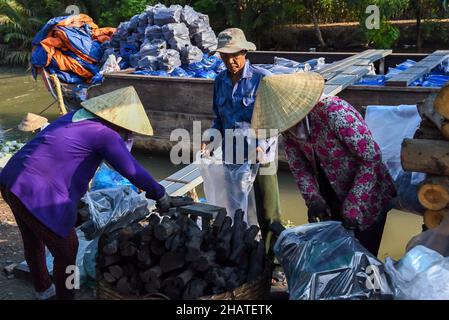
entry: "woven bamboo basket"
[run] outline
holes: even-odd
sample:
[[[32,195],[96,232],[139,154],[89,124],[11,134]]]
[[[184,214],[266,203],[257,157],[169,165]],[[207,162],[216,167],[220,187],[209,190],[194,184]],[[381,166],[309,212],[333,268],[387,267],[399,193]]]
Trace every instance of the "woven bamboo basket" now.
[[[270,293],[271,283],[271,278],[272,266],[271,262],[267,260],[264,272],[258,279],[253,282],[244,284],[231,292],[226,292],[218,294],[200,297],[198,300],[263,300],[268,299]],[[133,295],[124,295],[118,292],[115,287],[112,286],[102,279],[97,280],[96,289],[97,299],[102,300],[170,300],[168,297],[161,293],[157,293],[139,296]]]

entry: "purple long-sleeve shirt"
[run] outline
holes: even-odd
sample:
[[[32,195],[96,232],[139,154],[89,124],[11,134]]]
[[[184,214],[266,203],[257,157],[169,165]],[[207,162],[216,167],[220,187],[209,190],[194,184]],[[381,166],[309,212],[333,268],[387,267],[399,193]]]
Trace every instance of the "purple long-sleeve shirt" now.
[[[47,227],[62,237],[66,236],[76,223],[78,202],[88,189],[88,185],[102,160],[106,160],[112,167],[138,187],[146,192],[149,199],[160,199],[164,194],[165,190],[136,160],[128,151],[122,138],[107,122],[100,119],[92,119],[76,122],[72,122],[73,113],[69,113],[55,121],[42,131],[11,158],[0,174],[0,185],[4,186],[17,196],[32,214]]]

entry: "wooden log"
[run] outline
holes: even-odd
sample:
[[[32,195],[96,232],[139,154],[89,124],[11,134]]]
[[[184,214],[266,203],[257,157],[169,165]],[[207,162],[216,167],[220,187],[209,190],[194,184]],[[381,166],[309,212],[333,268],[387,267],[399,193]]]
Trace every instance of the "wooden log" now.
[[[107,283],[112,284],[116,283],[117,279],[110,273],[108,272],[104,272],[103,274],[103,278]]]
[[[116,265],[113,265],[108,268],[110,274],[117,280],[121,278],[123,274],[123,270],[120,266]]]
[[[216,265],[215,260],[215,251],[211,250],[212,251],[205,252],[201,252],[201,253],[197,259],[191,264],[192,269],[196,270],[200,272],[204,272],[208,270]]]
[[[226,210],[222,210],[224,211],[221,211],[217,214],[212,227],[213,233],[217,236],[222,226],[227,215]]]
[[[124,295],[129,295],[132,290],[132,289],[128,281],[127,277],[123,276],[123,277],[119,279],[116,285],[118,292]]]
[[[188,269],[184,271],[177,276],[176,276],[175,280],[175,284],[177,287],[184,288],[187,284],[194,276],[196,272],[195,271],[191,269]]]
[[[224,263],[229,256],[231,251],[232,227],[232,220],[228,215],[224,220],[222,227],[217,237],[217,244],[215,249],[216,253],[216,259],[218,263]]]
[[[150,250],[149,246],[143,246],[138,250],[137,257],[138,262],[139,260],[139,265],[143,267],[144,268],[150,267],[153,263],[153,259],[152,259],[150,254]]]
[[[214,287],[218,289],[219,288],[224,289],[226,286],[226,280],[224,276],[224,275],[219,268],[211,268],[206,274],[204,278],[206,281]]]
[[[176,222],[167,217],[164,217],[159,224],[154,227],[154,235],[158,240],[163,241],[167,240],[172,234],[176,232],[180,229]]]
[[[185,246],[187,250],[187,255],[186,257],[187,261],[195,261],[201,253],[201,246],[203,239],[203,233],[194,220],[189,219],[187,222],[187,228],[185,233],[186,237],[186,241]]]
[[[444,137],[444,138],[449,139],[449,121],[436,111],[434,107],[434,102],[437,95],[433,94],[426,99],[418,104],[418,110],[422,118],[430,120],[440,131]]]
[[[420,125],[418,129],[415,132],[413,139],[420,139],[439,140],[445,140],[445,138],[442,133],[433,123],[428,120],[423,120]]]
[[[118,239],[117,241],[116,239],[111,242],[107,244],[102,248],[102,252],[106,255],[113,255],[117,253],[118,251]]]
[[[166,252],[165,247],[165,242],[155,239],[153,239],[150,244],[150,249],[153,254],[157,256],[161,256]]]
[[[204,293],[206,288],[209,284],[204,280],[200,278],[193,278],[187,285],[182,295],[182,299],[185,300],[194,300],[199,298],[205,295]]]
[[[154,266],[148,270],[149,272],[150,280],[157,289],[158,289],[161,287],[161,283],[162,269],[159,267],[161,266]]]
[[[418,190],[418,198],[421,205],[427,209],[432,210],[441,210],[449,205],[449,178],[445,177],[432,176],[428,176],[426,180],[421,184]]]
[[[434,211],[430,210],[426,210],[423,216],[423,221],[427,228],[431,229],[435,228],[441,224],[441,222],[449,216],[449,209],[445,209],[443,210]]]
[[[156,288],[152,282],[148,282],[146,283],[145,283],[144,287],[146,292],[152,294],[152,293],[156,293],[158,292],[158,288]]]
[[[244,221],[244,211],[240,209],[239,209],[235,211],[234,219],[232,229],[231,251],[232,252],[233,252],[237,251],[239,247],[243,244],[244,236],[245,230],[246,232],[247,227],[246,223]]]
[[[109,256],[105,256],[101,257],[100,262],[99,260],[100,267],[108,267],[112,265],[116,264],[122,261],[122,257],[119,255],[113,255]]]
[[[132,257],[136,255],[137,251],[137,249],[134,243],[132,242],[122,242],[122,244],[120,244],[120,255],[124,257]]]
[[[243,240],[247,247],[251,247],[252,249],[252,246],[256,237],[259,232],[260,228],[258,226],[254,225],[252,225],[245,231],[244,238]]]
[[[262,241],[259,241],[256,247],[252,250],[251,254],[250,259],[249,269],[247,278],[249,282],[256,280],[263,272],[264,268],[264,262],[265,254],[264,245]]]
[[[419,139],[404,139],[401,151],[401,161],[403,169],[406,171],[422,172],[437,175],[449,176],[449,141],[439,141]]]
[[[185,264],[185,252],[181,251],[176,251],[174,252],[168,252],[163,255],[160,260],[160,266],[163,273],[165,273],[182,268]]]
[[[150,277],[150,269],[142,271],[139,274],[139,276],[142,281],[142,282],[146,283],[150,282],[151,278]]]
[[[185,238],[182,234],[176,233],[177,234],[172,234],[165,242],[165,248],[169,251],[175,251],[183,247],[185,243]]]
[[[445,86],[441,88],[436,98],[435,97],[434,106],[436,112],[437,112],[444,117],[444,118],[449,119],[449,85],[445,85]]]

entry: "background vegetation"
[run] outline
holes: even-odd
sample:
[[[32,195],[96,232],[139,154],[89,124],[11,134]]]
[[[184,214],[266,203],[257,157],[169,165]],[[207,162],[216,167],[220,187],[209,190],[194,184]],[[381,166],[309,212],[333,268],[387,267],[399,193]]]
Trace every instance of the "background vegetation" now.
[[[90,15],[99,26],[116,26],[122,21],[128,20],[132,16],[143,11],[147,5],[161,2],[167,5],[173,4],[190,5],[199,11],[209,15],[212,26],[217,33],[226,27],[233,26],[242,28],[249,39],[256,43],[259,49],[294,50],[306,50],[312,46],[320,50],[356,50],[368,47],[383,48],[409,49],[414,51],[431,50],[435,47],[442,48],[449,47],[449,22],[441,19],[449,18],[446,1],[440,0],[263,0],[192,0],[164,1],[142,0],[0,0],[0,64],[15,65],[28,65],[32,40],[36,32],[48,19],[65,14],[65,8],[72,4],[79,6],[82,12]],[[371,4],[379,5],[381,16],[380,29],[369,30],[365,28],[366,7]],[[397,23],[396,20],[411,20],[405,23]]]

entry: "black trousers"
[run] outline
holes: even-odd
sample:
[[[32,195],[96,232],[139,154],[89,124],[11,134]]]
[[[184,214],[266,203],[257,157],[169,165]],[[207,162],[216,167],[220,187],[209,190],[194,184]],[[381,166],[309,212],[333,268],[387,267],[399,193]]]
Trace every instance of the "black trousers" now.
[[[356,239],[372,254],[377,257],[381,242],[384,228],[389,208],[386,208],[383,212],[379,213],[383,216],[379,219],[377,223],[370,228],[363,231],[355,230],[354,234]],[[338,221],[342,221],[341,206],[342,205],[324,173],[324,172],[320,165],[317,165],[318,173],[318,180],[320,191],[320,193],[325,200],[332,213],[332,219]]]

